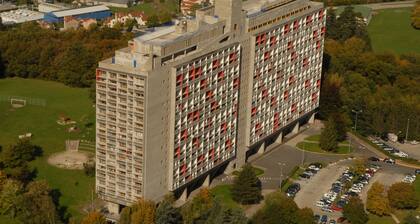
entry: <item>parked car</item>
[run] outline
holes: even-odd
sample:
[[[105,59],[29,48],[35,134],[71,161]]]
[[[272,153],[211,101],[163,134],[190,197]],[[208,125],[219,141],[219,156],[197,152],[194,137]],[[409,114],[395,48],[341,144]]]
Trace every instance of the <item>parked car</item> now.
[[[420,169],[416,169],[415,172],[416,175],[419,175],[420,173]]]
[[[376,157],[369,157],[368,160],[371,161],[380,161],[380,159]]]
[[[383,161],[383,162],[391,164],[395,164],[395,160],[394,160],[391,158],[385,158]]]
[[[296,194],[300,189],[300,184],[298,183],[294,183],[292,184],[288,187],[286,191],[286,195],[289,197],[294,197]]]
[[[320,215],[316,214],[314,216],[314,221],[315,223],[319,223],[320,221],[320,217],[321,219]]]
[[[343,217],[339,217],[337,220],[338,223],[342,223],[347,219]]]
[[[322,215],[320,222],[322,224],[326,224],[328,222],[328,218],[327,215]]]
[[[298,176],[302,177],[300,178],[308,179],[312,176],[309,175],[304,173]]]

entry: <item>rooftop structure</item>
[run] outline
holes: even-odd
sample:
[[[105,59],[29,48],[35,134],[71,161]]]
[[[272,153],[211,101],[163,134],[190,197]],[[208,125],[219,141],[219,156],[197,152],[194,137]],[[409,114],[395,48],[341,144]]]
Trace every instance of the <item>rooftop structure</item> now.
[[[69,7],[63,4],[53,4],[44,2],[40,2],[42,3],[38,4],[38,11],[41,12],[46,13],[56,11],[65,10],[69,9]]]
[[[103,5],[113,7],[128,8],[128,6],[130,2],[130,0],[98,0],[97,2]]]
[[[0,13],[0,16],[2,19],[3,24],[14,24],[26,22],[31,21],[36,21],[42,19],[44,16],[44,14],[36,11],[33,11],[25,9],[17,9],[19,10],[8,11]]]
[[[102,20],[111,16],[111,12],[109,8],[103,5],[94,5],[96,6],[85,7],[72,9],[62,10],[50,12],[45,14],[44,20],[48,22],[56,22],[56,23],[64,21],[64,17],[68,16],[72,16],[79,19],[86,19],[90,18],[100,20]]]
[[[139,198],[158,200],[170,191],[183,200],[198,185],[207,185],[215,175],[241,167],[252,154],[263,153],[269,142],[282,142],[282,135],[299,130],[300,124],[312,121],[318,107],[321,78],[322,55],[325,30],[325,11],[322,4],[305,0],[286,1],[216,0],[214,6],[197,10],[195,18],[179,20],[174,26],[158,28],[154,31],[129,41],[128,47],[115,52],[115,56],[99,63],[96,75],[97,93],[96,189],[99,197],[108,202],[111,213],[118,213],[122,205],[129,205]]]

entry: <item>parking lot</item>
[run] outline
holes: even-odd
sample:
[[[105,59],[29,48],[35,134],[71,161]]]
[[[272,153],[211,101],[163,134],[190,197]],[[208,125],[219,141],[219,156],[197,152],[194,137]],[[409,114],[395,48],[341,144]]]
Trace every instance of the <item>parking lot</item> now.
[[[377,181],[383,184],[387,187],[394,183],[403,181],[407,174],[414,174],[414,169],[407,168],[381,162],[369,162],[371,169],[361,176],[357,178],[348,171],[345,170],[353,164],[352,160],[343,160],[338,162],[320,170],[319,172],[309,179],[302,179],[297,182],[301,185],[301,189],[296,195],[294,199],[297,204],[300,208],[306,207],[310,208],[318,215],[327,215],[329,220],[330,218],[336,220],[343,215],[339,210],[333,211],[340,207],[337,202],[346,200],[344,195],[348,194],[348,196],[355,195],[359,195],[364,202],[366,202],[367,192],[371,185]],[[341,189],[339,182],[343,182],[347,178],[352,182],[351,189]],[[319,203],[323,200],[336,201],[329,206],[320,206]],[[340,193],[336,194],[332,192],[333,187],[340,189]],[[377,164],[380,168],[378,169],[374,168]],[[345,184],[340,185],[344,187]],[[331,186],[335,183],[334,187]]]

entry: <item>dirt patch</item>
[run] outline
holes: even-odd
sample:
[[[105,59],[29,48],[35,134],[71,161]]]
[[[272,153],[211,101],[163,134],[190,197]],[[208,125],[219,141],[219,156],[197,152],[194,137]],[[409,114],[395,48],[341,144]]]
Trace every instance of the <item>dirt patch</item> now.
[[[83,163],[84,163],[88,162],[89,158],[89,154],[84,152],[76,151],[63,151],[65,152],[56,153],[52,155],[48,158],[48,162],[49,164],[60,168],[71,169],[83,169]]]

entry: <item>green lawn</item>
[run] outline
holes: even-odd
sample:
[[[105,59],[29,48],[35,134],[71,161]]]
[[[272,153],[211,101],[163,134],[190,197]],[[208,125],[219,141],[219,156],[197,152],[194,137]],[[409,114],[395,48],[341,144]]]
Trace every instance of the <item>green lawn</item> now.
[[[236,208],[240,207],[240,205],[232,199],[231,190],[231,185],[218,185],[210,190],[213,195],[215,196],[215,198],[221,201],[221,203],[230,208]]]
[[[371,38],[373,49],[377,52],[392,51],[396,53],[416,52],[420,52],[420,30],[415,30],[410,24],[411,20],[410,19],[411,8],[402,8],[400,9],[387,9],[374,12],[372,19],[368,27],[368,31]]]
[[[261,169],[256,167],[252,167],[254,171],[257,176],[260,176],[264,174],[264,170]],[[239,172],[240,171],[236,170],[231,174],[236,175],[240,174],[239,173]]]
[[[28,105],[22,108],[16,109],[12,109],[9,102],[4,101],[0,101],[0,145],[5,146],[12,144],[18,140],[18,135],[28,132],[33,133],[32,142],[42,147],[44,152],[44,155],[31,163],[38,171],[37,179],[46,179],[53,189],[58,189],[61,193],[60,204],[65,207],[72,216],[79,218],[81,214],[80,208],[90,201],[91,197],[91,192],[94,188],[94,178],[90,178],[84,175],[83,171],[78,171],[62,169],[51,166],[47,163],[47,157],[53,153],[65,150],[65,139],[84,139],[93,141],[95,134],[95,111],[89,98],[87,89],[71,88],[59,83],[46,81],[14,78],[15,79],[4,79],[0,80],[0,98],[7,96],[16,96],[38,98],[46,100],[46,107],[40,106]],[[80,133],[67,133],[68,126],[57,125],[56,121],[62,113],[78,123],[76,124],[80,129]]]
[[[345,145],[341,145],[338,147],[336,152],[328,152],[320,148],[319,143],[315,142],[308,142],[304,141],[303,142],[299,142],[296,146],[301,149],[307,151],[321,153],[330,153],[341,154],[345,154],[349,153],[349,147]],[[351,149],[350,150],[351,152]]]

